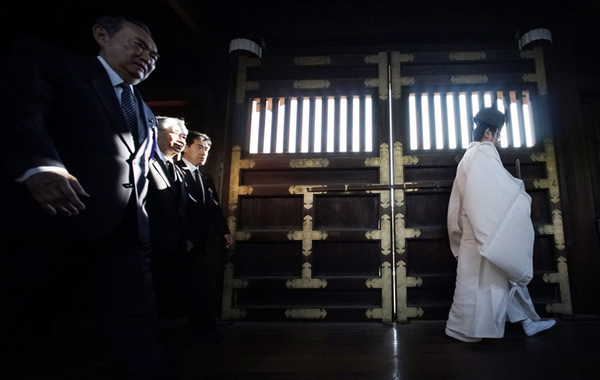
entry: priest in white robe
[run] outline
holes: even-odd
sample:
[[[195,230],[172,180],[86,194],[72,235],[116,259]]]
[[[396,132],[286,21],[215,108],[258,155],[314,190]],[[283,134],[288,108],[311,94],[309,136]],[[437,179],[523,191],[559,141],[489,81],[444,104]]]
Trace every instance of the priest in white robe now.
[[[510,322],[521,322],[526,334],[530,336],[550,328],[555,324],[555,320],[541,320],[535,310],[526,286],[533,276],[532,257],[533,253],[534,231],[530,216],[531,198],[525,191],[523,181],[512,176],[502,165],[497,149],[500,132],[505,120],[504,114],[494,108],[483,108],[474,118],[476,127],[473,133],[473,139],[459,165],[451,193],[448,211],[448,231],[452,253],[458,259],[456,285],[453,301],[446,326],[446,335],[465,342],[476,342],[484,338],[503,338],[507,317]]]

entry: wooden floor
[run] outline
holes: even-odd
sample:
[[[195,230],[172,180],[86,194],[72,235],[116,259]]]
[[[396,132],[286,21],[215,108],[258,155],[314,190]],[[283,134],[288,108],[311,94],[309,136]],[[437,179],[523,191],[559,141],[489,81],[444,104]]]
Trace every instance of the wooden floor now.
[[[168,321],[163,330],[168,345],[187,365],[186,379],[241,380],[403,380],[445,379],[572,380],[600,379],[600,318],[591,315],[558,319],[556,327],[532,337],[526,337],[519,326],[509,324],[504,338],[469,344],[456,341],[444,336],[444,322],[412,322],[408,324],[300,322],[278,323],[258,323],[240,322],[222,327],[227,336],[219,343],[199,345],[192,342],[188,325],[182,320]],[[0,379],[7,380],[123,380],[128,379],[105,349],[92,323],[61,322],[56,324],[50,338],[43,344],[29,342],[25,338],[2,355]]]

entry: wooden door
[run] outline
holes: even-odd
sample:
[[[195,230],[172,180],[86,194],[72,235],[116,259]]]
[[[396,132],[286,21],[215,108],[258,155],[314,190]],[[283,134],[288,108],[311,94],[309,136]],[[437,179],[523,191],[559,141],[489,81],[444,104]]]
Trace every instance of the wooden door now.
[[[239,58],[231,118],[233,132],[228,193],[228,223],[237,241],[225,264],[222,312],[223,319],[271,320],[306,319],[336,321],[352,320],[407,321],[414,319],[445,319],[453,297],[456,264],[447,242],[446,217],[449,194],[458,161],[464,152],[461,136],[472,131],[472,113],[487,100],[504,105],[515,119],[500,153],[508,169],[516,174],[517,166],[534,200],[533,218],[537,233],[535,251],[535,276],[529,288],[541,313],[571,313],[558,186],[552,141],[547,123],[542,51],[490,51],[448,52],[444,51],[378,52],[363,54],[299,57]],[[524,120],[535,120],[535,125],[527,127]],[[524,136],[534,130],[528,141]]]
[[[395,190],[395,235],[397,251],[395,255],[398,321],[406,321],[414,318],[435,320],[446,319],[452,300],[455,278],[456,262],[449,249],[446,220],[448,202],[457,165],[469,143],[473,128],[472,116],[483,106],[497,106],[508,116],[499,152],[506,169],[524,180],[527,192],[532,196],[532,218],[536,232],[534,248],[534,277],[528,287],[540,316],[555,313],[572,314],[562,220],[562,214],[554,149],[547,107],[548,102],[542,49],[536,48],[521,52],[511,49],[452,51],[421,51],[393,52],[391,58],[394,147],[394,183],[398,185]]]
[[[242,57],[239,62],[233,124],[236,130],[232,152],[229,187],[229,225],[235,233],[236,246],[224,271],[223,318],[267,319],[392,320],[392,266],[390,189],[367,190],[371,186],[389,185],[388,63],[387,52],[359,55],[268,58],[262,59]],[[362,191],[338,191],[353,184],[360,184]]]

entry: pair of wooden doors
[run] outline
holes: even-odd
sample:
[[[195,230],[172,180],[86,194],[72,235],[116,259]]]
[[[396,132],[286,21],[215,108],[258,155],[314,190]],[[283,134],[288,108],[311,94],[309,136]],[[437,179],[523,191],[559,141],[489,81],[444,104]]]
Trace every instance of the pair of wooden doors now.
[[[229,128],[233,141],[225,201],[229,226],[236,239],[235,249],[228,253],[223,275],[222,318],[227,319],[266,320],[298,320],[406,322],[413,319],[439,320],[446,319],[454,289],[456,262],[449,249],[446,228],[447,204],[458,161],[464,152],[473,128],[471,118],[478,108],[492,104],[506,112],[508,121],[500,154],[508,170],[522,177],[533,199],[532,217],[536,230],[535,275],[529,288],[540,314],[571,312],[561,205],[553,144],[546,109],[546,86],[542,50],[536,49],[520,52],[516,49],[448,50],[415,49],[361,54],[290,57],[239,57]]]

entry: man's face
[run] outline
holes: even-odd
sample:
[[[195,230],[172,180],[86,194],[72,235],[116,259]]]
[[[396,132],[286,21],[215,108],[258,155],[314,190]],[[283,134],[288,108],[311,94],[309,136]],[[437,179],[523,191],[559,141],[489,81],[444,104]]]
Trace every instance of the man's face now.
[[[210,144],[206,141],[199,138],[194,140],[193,144],[186,146],[183,153],[183,157],[194,165],[197,166],[203,166],[206,162],[210,148]]]
[[[166,129],[159,129],[157,140],[158,147],[167,158],[173,157],[183,151],[185,147],[185,141],[188,132],[187,129],[180,120],[174,119]]]
[[[493,143],[495,147],[497,147],[499,146],[501,130],[499,128],[494,134]]]
[[[146,33],[143,29],[132,23],[124,21],[122,28],[110,38],[106,32],[98,31],[95,26],[94,35],[101,48],[100,54],[125,82],[135,85],[146,79],[155,68],[156,61],[158,58],[158,54],[156,46],[150,35]]]
[[[495,147],[498,147],[500,139],[501,129],[497,129],[496,132],[492,132],[489,128],[487,128],[481,141],[487,141],[492,142]]]

